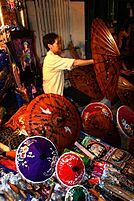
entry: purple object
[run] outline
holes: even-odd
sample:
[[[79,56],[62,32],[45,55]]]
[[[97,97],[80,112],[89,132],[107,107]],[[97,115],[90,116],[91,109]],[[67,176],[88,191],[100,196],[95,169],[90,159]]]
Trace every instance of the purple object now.
[[[40,136],[32,136],[34,137],[29,137],[24,140],[19,146],[16,153],[16,166],[18,171],[23,178],[24,179],[28,182],[37,183],[41,183],[45,181],[51,177],[55,171],[55,166],[58,159],[58,153],[55,146],[51,141],[44,137]]]

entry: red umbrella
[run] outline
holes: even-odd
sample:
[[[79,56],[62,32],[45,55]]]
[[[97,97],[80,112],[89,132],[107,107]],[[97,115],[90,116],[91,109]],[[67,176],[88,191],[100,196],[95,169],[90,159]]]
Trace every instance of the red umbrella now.
[[[85,168],[82,159],[78,155],[72,152],[68,152],[61,155],[57,162],[56,167],[56,175],[58,179],[63,185],[68,186],[73,186],[77,184],[81,183],[82,180],[85,172]]]
[[[25,126],[29,136],[37,135],[41,135],[46,137],[50,139],[55,145],[59,151],[63,150],[66,147],[68,147],[72,145],[79,136],[80,132],[80,117],[78,112],[75,106],[69,100],[62,96],[54,94],[42,94],[31,101],[27,108],[26,112],[27,114],[25,121]]]
[[[121,76],[119,76],[119,79],[117,89],[117,94],[122,103],[122,104],[126,105],[130,107],[134,110],[134,85],[129,82],[128,80]]]
[[[81,116],[82,120],[83,128],[86,133],[91,135],[102,139],[103,140],[105,140],[106,136],[106,134],[112,132],[112,128],[113,124],[112,119],[113,121],[113,116],[111,111],[105,104],[98,102],[94,102],[96,103],[91,103],[85,107],[83,111],[82,112]]]
[[[67,72],[68,78],[70,82],[72,87],[73,87],[84,94],[90,97],[92,102],[95,101],[100,101],[102,98],[102,94],[97,82],[95,73],[93,68],[89,66],[85,66],[84,68],[82,67],[76,68],[71,71],[69,71]],[[72,58],[79,59],[80,59],[80,56],[76,50],[76,49],[74,45],[72,40],[70,40],[70,43],[68,45],[69,52]]]
[[[129,107],[125,105],[123,105],[118,108],[116,116],[117,120],[118,127],[120,132],[122,143],[122,147],[130,151],[131,153],[133,149],[133,145],[130,149],[129,145],[130,146],[129,144],[132,144],[131,141],[134,137],[134,111]]]
[[[120,72],[121,64],[120,53],[117,46],[115,41],[109,30],[103,21],[103,20],[97,18],[93,20],[91,32],[91,43],[92,53],[92,57],[95,61],[94,66],[95,71],[97,80],[103,94],[108,99],[112,101],[114,98],[116,94],[116,90],[118,82],[118,80]]]
[[[85,94],[90,97],[92,102],[95,101],[99,101],[101,100],[103,96],[99,87],[98,82],[97,82],[95,73],[92,67],[87,66],[83,68],[85,69],[81,68],[80,67],[68,72],[68,78],[70,81],[72,86],[81,92]]]

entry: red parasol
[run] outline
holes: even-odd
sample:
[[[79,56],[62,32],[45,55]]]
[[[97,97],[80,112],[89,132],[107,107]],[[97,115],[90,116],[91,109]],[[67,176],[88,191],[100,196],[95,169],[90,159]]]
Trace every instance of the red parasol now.
[[[85,66],[84,68],[78,67],[80,68],[73,69],[73,70],[68,72],[68,78],[70,81],[72,86],[83,93],[90,97],[92,102],[95,101],[99,101],[101,100],[103,96],[100,89],[96,79],[95,73],[91,66]]]
[[[106,138],[107,134],[112,132],[112,128],[113,124],[112,122],[113,120],[113,116],[111,111],[105,104],[98,102],[94,102],[96,103],[91,103],[85,107],[83,111],[82,112],[81,116],[82,120],[83,128],[86,133],[99,138],[103,140]]]
[[[128,80],[121,76],[119,76],[119,79],[117,89],[117,94],[119,97],[119,98],[123,104],[128,106],[132,108],[134,111],[134,85],[129,82]]]
[[[122,145],[123,148],[129,150],[131,152],[133,150],[132,147],[133,147],[133,145],[130,150],[130,148],[131,140],[134,139],[134,111],[129,107],[125,105],[123,105],[118,108],[116,116],[117,120],[117,124],[120,132],[121,137]]]
[[[116,94],[116,90],[119,76],[120,72],[121,64],[120,53],[116,44],[116,43],[109,30],[103,21],[103,20],[97,18],[93,20],[91,34],[91,39],[92,57],[95,62],[94,67],[96,75],[97,80],[103,94],[108,99],[112,101],[114,98]]]
[[[26,111],[27,115],[25,121],[25,126],[29,136],[37,135],[41,135],[46,137],[50,139],[55,145],[59,151],[67,147],[71,146],[78,137],[80,132],[80,117],[75,106],[69,100],[62,96],[54,94],[42,94],[33,99],[28,106]]]
[[[72,87],[76,88],[76,89],[90,97],[92,100],[93,101],[98,101],[102,99],[102,94],[97,82],[96,78],[95,73],[92,67],[88,66],[76,68],[71,71],[68,71],[68,78],[70,82]],[[72,41],[71,40],[68,46],[70,53],[72,57],[72,58],[79,59],[79,56],[75,49],[75,48]]]
[[[59,181],[64,185],[70,187],[68,186],[73,186],[78,184],[82,181],[85,171],[84,163],[83,163],[82,159],[78,155],[73,152],[69,152],[61,155],[57,162],[56,167],[56,175]]]

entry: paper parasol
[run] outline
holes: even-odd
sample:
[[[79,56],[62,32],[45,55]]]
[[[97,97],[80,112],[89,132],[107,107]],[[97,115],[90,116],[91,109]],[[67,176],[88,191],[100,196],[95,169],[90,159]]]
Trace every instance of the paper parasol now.
[[[91,43],[92,53],[92,57],[94,60],[94,67],[98,83],[104,96],[111,101],[113,100],[116,94],[116,90],[118,82],[118,80],[120,72],[121,64],[120,53],[117,46],[115,41],[109,30],[103,21],[103,20],[97,18],[93,20],[91,32]]]
[[[78,137],[80,133],[80,117],[78,112],[75,106],[69,100],[62,96],[54,94],[42,94],[31,101],[27,108],[26,113],[27,111],[27,117],[25,120],[25,125],[29,136],[37,135],[41,135],[46,137],[50,139],[55,145],[58,150],[62,150],[66,147],[72,146],[74,142]]]
[[[16,157],[15,162],[16,160],[16,166],[18,171],[22,177],[24,179],[28,182],[37,183],[41,183],[45,181],[51,177],[55,171],[55,166],[58,159],[58,153],[55,146],[51,141],[44,137],[40,136],[33,136],[25,139],[19,146],[16,153]]]
[[[65,153],[61,155],[56,164],[56,175],[58,179],[61,183],[62,184],[69,187],[69,186],[73,186],[78,184],[81,183],[82,180],[85,172],[85,167],[81,158],[76,154],[72,152],[68,152],[70,153]]]
[[[129,108],[128,106],[124,105],[122,105],[122,106],[118,108],[117,113],[117,121],[118,125],[124,134],[128,136],[128,137],[132,137],[134,134],[134,111]]]
[[[99,138],[103,140],[105,140],[105,137],[107,133],[112,132],[112,126],[113,116],[111,111],[105,104],[98,102],[94,102],[96,103],[91,103],[86,106],[82,112],[81,116],[83,128],[86,133]]]
[[[117,94],[119,98],[122,103],[122,104],[127,105],[133,109],[134,111],[134,85],[129,82],[128,80],[121,76],[119,76],[119,79],[117,89]]]
[[[84,186],[80,185],[75,185],[77,186],[70,187],[67,192],[65,196],[65,201],[71,201],[69,200],[74,201],[90,201],[90,195],[88,191]]]
[[[97,82],[95,73],[93,68],[89,66],[85,66],[84,68],[82,67],[76,68],[72,70],[74,71],[68,71],[67,75],[72,87],[73,87],[79,91],[83,94],[87,95],[88,96],[94,101],[100,101],[102,98],[102,94]],[[80,56],[77,51],[75,46],[74,45],[72,40],[70,37],[70,41],[68,45],[68,49],[72,58],[79,59],[80,59]]]
[[[99,101],[101,100],[103,96],[98,84],[95,73],[92,67],[88,66],[81,68],[80,67],[68,72],[68,78],[71,83],[71,87],[72,86],[81,92],[85,94],[91,98],[91,101]]]

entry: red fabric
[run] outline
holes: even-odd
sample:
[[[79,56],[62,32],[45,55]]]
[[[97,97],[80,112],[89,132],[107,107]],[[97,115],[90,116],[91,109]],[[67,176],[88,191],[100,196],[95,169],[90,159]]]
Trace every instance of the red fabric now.
[[[0,164],[6,167],[7,168],[11,169],[12,170],[17,171],[15,163],[16,162],[9,159],[3,158],[1,159],[0,160]]]

